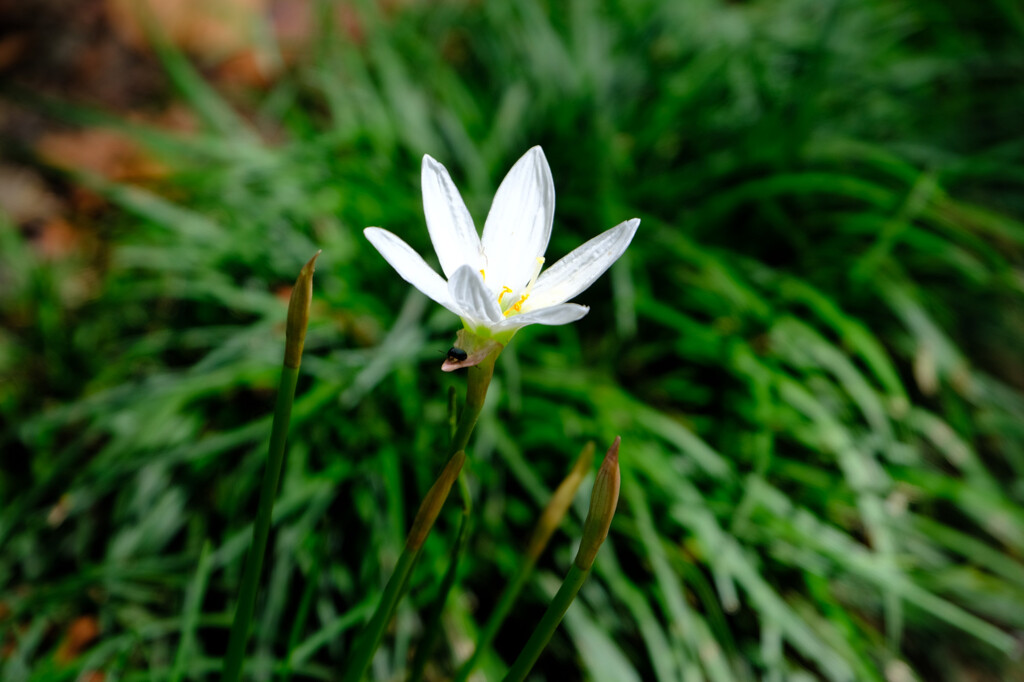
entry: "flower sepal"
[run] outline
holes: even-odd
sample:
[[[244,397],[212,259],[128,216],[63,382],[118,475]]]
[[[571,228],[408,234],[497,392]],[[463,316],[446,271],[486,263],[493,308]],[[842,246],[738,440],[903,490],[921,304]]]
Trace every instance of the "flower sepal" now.
[[[471,367],[479,364],[492,354],[498,355],[504,348],[507,338],[499,340],[500,335],[492,335],[480,334],[464,327],[456,333],[456,342],[454,348],[463,351],[466,355],[465,359],[460,359],[450,352],[442,365],[442,371],[449,372],[459,369]]]

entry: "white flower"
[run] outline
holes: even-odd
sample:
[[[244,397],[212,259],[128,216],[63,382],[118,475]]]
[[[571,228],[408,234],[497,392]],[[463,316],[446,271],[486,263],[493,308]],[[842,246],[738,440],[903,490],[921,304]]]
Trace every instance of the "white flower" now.
[[[567,302],[593,284],[625,251],[640,224],[638,219],[629,220],[593,238],[542,272],[543,255],[550,239],[554,209],[554,188],[549,166],[540,147],[533,147],[516,163],[499,186],[480,237],[458,191],[443,165],[427,155],[422,164],[422,192],[428,231],[447,283],[405,242],[387,230],[375,227],[364,229],[365,236],[404,280],[461,318],[468,335],[505,344],[518,329],[530,324],[562,325],[582,318],[590,308]]]

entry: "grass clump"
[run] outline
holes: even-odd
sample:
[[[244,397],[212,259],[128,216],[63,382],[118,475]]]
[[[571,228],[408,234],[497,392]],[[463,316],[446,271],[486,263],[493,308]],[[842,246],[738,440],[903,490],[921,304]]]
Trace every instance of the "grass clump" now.
[[[482,414],[466,468],[477,497],[475,527],[427,677],[452,675],[520,561],[523,538],[584,441],[623,435],[621,508],[591,577],[535,671],[550,680],[1014,679],[1024,610],[1024,392],[1021,358],[1023,205],[1018,81],[1024,66],[1021,16],[1009,3],[839,2],[786,1],[779,3],[571,3],[565,11],[537,1],[359,11],[361,43],[324,30],[306,58],[251,103],[226,101],[168,46],[164,68],[202,125],[190,136],[104,119],[151,148],[171,172],[148,186],[72,175],[106,200],[104,266],[89,298],[71,301],[60,291],[70,265],[39,261],[7,225],[0,232],[0,358],[4,464],[0,477],[0,678],[68,680],[97,669],[116,679],[214,679],[220,668],[263,464],[289,283],[309,254],[323,248],[267,568],[247,669],[256,678],[331,679],[393,566],[417,503],[443,462],[448,378],[436,370],[457,323],[399,281],[359,234],[363,226],[384,225],[428,253],[417,178],[423,152],[445,161],[478,219],[510,161],[540,143],[552,165],[558,196],[552,258],[628,216],[642,217],[640,232],[621,263],[578,300],[597,306],[574,327],[524,330],[497,364],[501,399]],[[411,659],[459,523],[441,516],[371,673],[377,680],[398,677]],[[569,562],[587,508],[580,499],[480,670],[499,680]],[[85,617],[98,633],[69,657],[68,634]],[[95,125],[97,113],[60,106],[62,116]]]

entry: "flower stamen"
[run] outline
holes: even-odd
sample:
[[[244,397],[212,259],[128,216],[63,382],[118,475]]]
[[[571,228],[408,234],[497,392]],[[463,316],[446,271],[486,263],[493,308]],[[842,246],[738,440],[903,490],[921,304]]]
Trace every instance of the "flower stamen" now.
[[[504,286],[502,290],[499,294],[497,299],[500,306],[503,296],[507,293],[512,293],[513,290],[507,286]]]
[[[536,265],[531,278],[524,291],[525,293],[523,299],[518,303],[520,304],[528,297],[539,275],[546,258],[542,257],[536,257]]]

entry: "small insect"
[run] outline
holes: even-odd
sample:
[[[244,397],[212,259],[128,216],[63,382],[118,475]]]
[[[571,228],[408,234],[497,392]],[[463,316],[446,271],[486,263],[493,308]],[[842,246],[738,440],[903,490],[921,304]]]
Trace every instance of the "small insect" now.
[[[446,357],[446,361],[457,362],[462,362],[468,359],[468,355],[466,351],[455,347],[453,347],[448,350]]]

